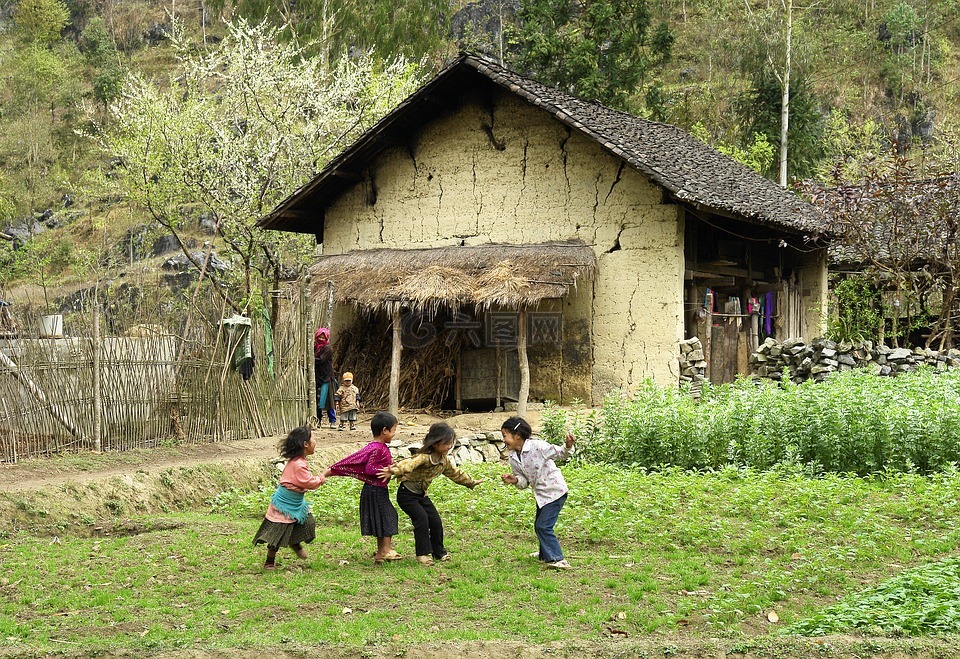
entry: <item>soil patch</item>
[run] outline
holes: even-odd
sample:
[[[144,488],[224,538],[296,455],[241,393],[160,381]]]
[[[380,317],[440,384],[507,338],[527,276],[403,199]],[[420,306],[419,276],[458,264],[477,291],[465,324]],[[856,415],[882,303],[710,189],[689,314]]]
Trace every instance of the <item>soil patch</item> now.
[[[180,468],[212,463],[216,464],[240,460],[269,460],[277,456],[277,443],[282,436],[273,436],[247,440],[161,446],[154,448],[96,454],[91,452],[30,459],[12,464],[0,464],[0,493],[55,488],[65,484],[79,484],[139,473],[153,473],[172,468]],[[464,414],[443,418],[424,412],[403,414],[397,437],[404,440],[422,438],[432,422],[444,420],[460,432],[485,431],[497,432],[507,413]],[[369,415],[360,419],[357,431],[341,431],[324,427],[318,430],[318,452],[314,464],[322,464],[324,451],[329,450],[340,454],[339,447],[361,445],[369,440]],[[539,421],[539,412],[533,411],[526,415],[535,426]]]
[[[743,642],[720,639],[687,639],[669,636],[659,636],[651,638],[618,640],[574,640],[535,645],[512,641],[472,641],[439,643],[414,646],[392,645],[357,648],[320,646],[311,647],[262,648],[255,650],[227,649],[219,650],[187,649],[146,653],[142,650],[98,653],[100,659],[129,659],[147,657],[154,659],[257,659],[268,656],[284,659],[396,659],[499,659],[503,657],[516,657],[524,659],[589,658],[628,659],[662,657],[677,657],[687,659],[805,659],[811,657],[857,659],[936,659],[956,656],[960,645],[956,639],[893,640],[838,636],[809,639],[788,638]],[[0,658],[7,659],[41,656],[0,648]],[[72,648],[65,648],[58,656],[66,658],[90,656]]]

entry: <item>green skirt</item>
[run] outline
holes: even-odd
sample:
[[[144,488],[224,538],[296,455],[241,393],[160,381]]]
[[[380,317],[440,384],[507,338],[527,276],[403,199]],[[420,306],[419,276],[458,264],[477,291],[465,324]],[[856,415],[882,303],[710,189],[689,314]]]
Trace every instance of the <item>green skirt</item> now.
[[[315,538],[315,520],[312,513],[308,513],[305,523],[279,523],[264,519],[255,535],[253,542],[254,546],[265,543],[268,547],[277,548],[288,547],[288,546],[312,542]]]

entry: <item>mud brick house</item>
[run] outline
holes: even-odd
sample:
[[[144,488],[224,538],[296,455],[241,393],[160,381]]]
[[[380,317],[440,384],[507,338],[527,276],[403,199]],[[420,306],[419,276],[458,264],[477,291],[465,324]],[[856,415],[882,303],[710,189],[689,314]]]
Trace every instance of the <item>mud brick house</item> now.
[[[314,234],[323,252],[311,269],[316,301],[332,296],[337,310],[333,321],[341,334],[362,331],[364,327],[393,327],[393,400],[396,404],[398,359],[415,360],[421,347],[407,337],[471,329],[482,341],[460,342],[455,353],[442,356],[458,403],[486,399],[539,399],[598,403],[610,388],[631,388],[649,377],[662,384],[679,382],[679,341],[698,334],[715,334],[713,378],[746,371],[748,345],[766,336],[819,336],[827,273],[818,213],[801,199],[670,125],[648,121],[550,88],[481,56],[463,53],[259,222],[262,228]]]

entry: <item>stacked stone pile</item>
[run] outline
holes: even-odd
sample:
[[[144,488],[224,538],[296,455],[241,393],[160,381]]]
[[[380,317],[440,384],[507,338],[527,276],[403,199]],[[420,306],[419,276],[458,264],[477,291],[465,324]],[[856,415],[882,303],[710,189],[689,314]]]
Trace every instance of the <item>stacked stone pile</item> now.
[[[680,381],[697,383],[706,380],[705,376],[707,364],[700,339],[698,337],[694,337],[680,342],[681,355],[680,358]]]
[[[944,353],[922,348],[893,348],[868,341],[850,343],[818,338],[808,344],[799,338],[786,340],[782,343],[768,337],[750,359],[754,379],[782,380],[784,368],[795,383],[811,379],[821,381],[834,372],[850,371],[856,368],[865,368],[876,375],[891,376],[915,370],[921,365],[927,365],[939,370],[960,367],[960,351],[952,349]]]
[[[477,433],[458,436],[455,444],[449,455],[453,463],[457,466],[465,464],[487,462],[498,462],[506,455],[508,451],[499,432],[477,432]],[[410,457],[422,446],[421,441],[411,442],[396,439],[388,444],[394,461]]]

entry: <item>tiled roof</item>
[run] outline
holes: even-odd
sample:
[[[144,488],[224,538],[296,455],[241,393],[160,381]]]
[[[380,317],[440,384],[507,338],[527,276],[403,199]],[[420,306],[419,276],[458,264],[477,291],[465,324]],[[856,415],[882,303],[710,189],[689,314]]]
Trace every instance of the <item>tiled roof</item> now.
[[[666,189],[678,200],[708,211],[768,226],[794,234],[820,236],[824,221],[815,209],[796,195],[706,145],[675,126],[646,120],[593,102],[582,100],[507,69],[493,60],[475,54],[462,54],[336,158],[312,181],[296,192],[258,223],[264,228],[322,233],[322,228],[305,218],[304,210],[324,208],[391,141],[382,139],[387,134],[402,134],[429,121],[440,112],[438,99],[460,92],[467,84],[476,84],[478,74],[547,112],[563,123],[585,135]]]

